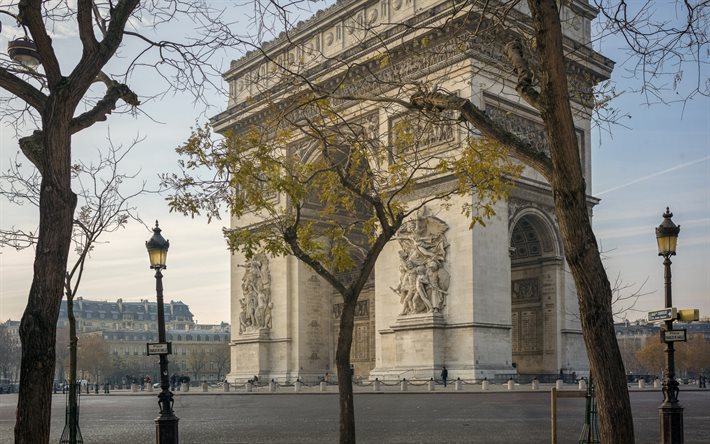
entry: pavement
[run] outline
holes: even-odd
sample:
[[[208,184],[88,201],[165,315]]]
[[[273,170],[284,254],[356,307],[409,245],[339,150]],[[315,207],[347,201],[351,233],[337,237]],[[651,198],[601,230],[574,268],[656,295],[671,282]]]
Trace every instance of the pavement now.
[[[407,392],[399,392],[398,385],[384,386],[383,391],[375,392],[371,386],[355,386],[357,443],[478,443],[550,443],[550,385],[534,391],[524,386],[516,386],[516,390],[507,390],[507,386],[491,385],[491,390],[484,391],[472,384],[458,392],[452,387],[436,386],[434,392],[428,392],[426,385],[411,385]],[[316,386],[306,386],[298,394],[293,387],[281,387],[272,393],[265,385],[248,394],[244,389],[225,393],[220,386],[203,393],[200,387],[192,387],[189,392],[176,392],[174,410],[179,419],[180,442],[184,444],[241,443],[336,443],[338,434],[338,406],[337,387],[330,385],[325,393]],[[133,444],[154,442],[155,430],[154,419],[158,416],[157,391],[134,392],[119,389],[108,394],[81,395],[80,424],[85,443]],[[710,390],[686,389],[681,386],[680,401],[684,409],[685,444],[708,444],[710,440]],[[658,409],[662,396],[659,389],[634,389],[631,393],[637,444],[658,443]],[[560,444],[576,442],[583,425],[585,403],[583,398],[563,398],[558,400],[558,435]],[[11,443],[17,394],[0,395],[0,444]],[[65,422],[65,395],[53,395],[51,442],[58,442]],[[566,385],[563,390],[574,391],[576,386]]]

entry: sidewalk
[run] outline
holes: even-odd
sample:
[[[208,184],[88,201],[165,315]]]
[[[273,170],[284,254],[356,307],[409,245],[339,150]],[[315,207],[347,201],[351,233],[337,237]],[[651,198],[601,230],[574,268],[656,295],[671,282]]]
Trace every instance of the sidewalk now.
[[[456,389],[455,381],[448,383],[447,387],[440,383],[434,383],[432,390],[429,386],[430,381],[422,380],[408,380],[406,390],[402,389],[401,381],[380,382],[378,391],[374,386],[374,382],[365,382],[353,385],[353,392],[359,394],[398,393],[402,394],[443,393],[453,394],[460,393],[483,393],[494,392],[499,393],[512,392],[550,392],[556,384],[539,384],[539,388],[533,389],[531,384],[519,384],[515,383],[511,389],[506,384],[499,384],[489,383],[486,390],[482,389],[482,384],[461,381],[460,390]],[[293,383],[277,384],[264,383],[247,389],[247,383],[242,384],[230,384],[229,391],[221,384],[208,385],[206,390],[200,385],[190,387],[189,391],[173,390],[174,396],[209,395],[243,395],[294,394],[320,394],[325,395],[338,393],[338,384],[329,384],[322,389],[320,384],[302,384],[297,391]],[[112,389],[109,394],[91,392],[82,396],[96,397],[109,396],[133,396],[137,395],[156,396],[160,391],[159,387],[152,390],[134,391],[130,389]],[[629,392],[661,392],[661,388],[654,388],[652,384],[640,389],[638,384],[629,384]],[[681,391],[706,391],[710,393],[710,389],[701,389],[694,385],[680,385]],[[576,384],[563,384],[560,391],[579,391],[580,387]]]

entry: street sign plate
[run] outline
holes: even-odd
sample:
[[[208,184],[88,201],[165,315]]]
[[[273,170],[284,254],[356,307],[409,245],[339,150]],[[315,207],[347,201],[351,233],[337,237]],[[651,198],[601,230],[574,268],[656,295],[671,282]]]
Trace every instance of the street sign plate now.
[[[171,354],[172,350],[171,349],[171,342],[164,343],[147,343],[147,355],[152,355]]]
[[[686,342],[687,338],[686,337],[686,329],[682,329],[678,330],[661,330],[662,336],[662,340],[665,342]]]
[[[675,320],[677,313],[677,309],[674,307],[670,308],[665,308],[665,309],[648,312],[648,322],[654,322],[670,320]]]

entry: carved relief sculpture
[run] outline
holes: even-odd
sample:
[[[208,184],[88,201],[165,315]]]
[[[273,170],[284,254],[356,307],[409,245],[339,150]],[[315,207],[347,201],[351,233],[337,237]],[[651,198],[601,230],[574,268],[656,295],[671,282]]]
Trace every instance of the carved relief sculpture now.
[[[270,278],[269,264],[267,256],[263,253],[258,253],[245,265],[241,266],[246,269],[242,280],[242,291],[243,297],[239,300],[241,308],[239,320],[239,334],[263,328],[270,329],[272,322],[272,314],[273,302],[271,301]]]
[[[402,306],[401,316],[413,314],[439,312],[446,306],[446,297],[451,277],[445,267],[448,244],[445,236],[448,226],[444,221],[429,214],[428,209],[424,206],[417,214],[416,219],[409,221],[403,225],[397,237],[401,247],[399,252],[400,264],[400,278],[398,286],[391,289],[400,296],[400,302]]]

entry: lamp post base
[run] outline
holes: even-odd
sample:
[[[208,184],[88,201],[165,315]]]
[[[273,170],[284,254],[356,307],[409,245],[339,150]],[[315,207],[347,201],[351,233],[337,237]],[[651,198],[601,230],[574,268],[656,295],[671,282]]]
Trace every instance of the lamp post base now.
[[[684,444],[683,423],[683,409],[677,402],[675,403],[664,402],[659,408],[659,412],[661,425],[661,437],[660,444]]]
[[[157,418],[155,419],[156,429],[156,444],[178,444],[179,440],[178,435],[178,426],[179,418],[172,414],[162,414]]]

